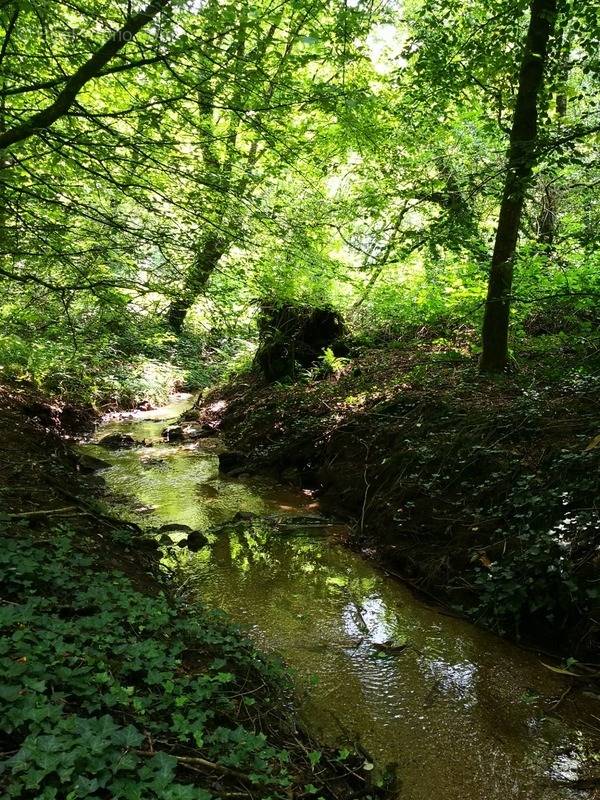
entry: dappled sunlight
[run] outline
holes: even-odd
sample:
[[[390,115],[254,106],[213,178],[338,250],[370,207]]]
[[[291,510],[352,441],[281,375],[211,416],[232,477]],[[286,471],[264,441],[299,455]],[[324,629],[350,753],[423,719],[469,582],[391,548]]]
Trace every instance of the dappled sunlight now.
[[[600,0],[12,0],[0,0],[0,517],[19,587],[0,601],[13,651],[5,664],[12,685],[0,685],[0,787],[12,798],[174,800],[574,800],[600,795],[600,666],[600,373]],[[52,607],[61,648],[45,632],[46,590],[34,569],[56,545],[63,559],[50,567],[56,586],[83,557],[94,561],[98,584],[82,588],[95,601]],[[118,615],[104,619],[119,568],[140,588],[140,626],[115,591]],[[203,620],[231,618],[249,634],[210,625],[194,647]],[[19,538],[40,540],[21,564]],[[41,652],[37,678],[22,647]]]
[[[482,798],[504,800],[519,784],[522,798],[533,797],[546,776],[578,775],[581,764],[577,756],[586,737],[566,720],[549,726],[543,711],[544,698],[560,694],[560,680],[527,654],[459,620],[443,616],[419,603],[406,589],[318,530],[279,523],[316,507],[311,492],[296,492],[257,479],[233,480],[219,474],[214,453],[199,446],[192,451],[160,443],[161,424],[144,418],[111,422],[109,430],[141,431],[154,446],[105,454],[113,466],[104,472],[110,488],[135,497],[135,503],[156,504],[156,510],[143,518],[146,525],[173,520],[202,528],[218,525],[208,536],[209,544],[193,554],[185,548],[165,548],[164,557],[187,596],[198,597],[204,604],[225,610],[248,628],[261,646],[283,653],[296,672],[313,729],[328,740],[337,741],[341,729],[361,732],[361,739],[379,763],[398,762],[411,798],[429,800],[433,785],[449,799]],[[231,522],[238,511],[258,513],[261,517]],[[543,796],[552,800],[564,797],[558,788]],[[567,514],[563,525],[557,526],[557,537],[569,528]],[[531,737],[537,737],[535,756],[531,755]],[[493,788],[487,781],[491,763],[494,777]],[[446,752],[450,757],[440,762],[439,752]]]

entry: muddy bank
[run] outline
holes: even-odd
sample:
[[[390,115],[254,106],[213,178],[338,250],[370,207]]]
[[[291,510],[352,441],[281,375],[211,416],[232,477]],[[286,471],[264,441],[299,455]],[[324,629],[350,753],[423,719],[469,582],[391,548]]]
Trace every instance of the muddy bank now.
[[[75,527],[91,549],[95,550],[107,568],[118,567],[130,576],[140,588],[153,586],[147,573],[157,561],[156,545],[147,541],[139,527],[110,517],[101,508],[94,498],[101,498],[104,492],[104,483],[98,472],[99,464],[74,450],[71,441],[93,429],[96,417],[89,409],[78,409],[76,420],[61,414],[63,407],[55,405],[31,390],[4,386],[0,390],[0,503],[2,514],[7,518],[26,525],[33,531],[47,529],[49,525],[64,524]],[[130,539],[125,544],[111,534],[120,529],[127,529]]]
[[[515,377],[493,380],[478,376],[475,363],[456,357],[446,358],[425,347],[405,349],[368,349],[343,365],[338,374],[295,384],[262,386],[252,375],[205,395],[191,414],[196,421],[218,427],[245,470],[265,470],[294,485],[316,489],[325,508],[353,521],[353,543],[417,586],[442,598],[501,633],[544,643],[569,654],[598,654],[598,512],[600,449],[594,442],[600,428],[597,398],[598,379],[573,375],[547,382],[524,370]]]

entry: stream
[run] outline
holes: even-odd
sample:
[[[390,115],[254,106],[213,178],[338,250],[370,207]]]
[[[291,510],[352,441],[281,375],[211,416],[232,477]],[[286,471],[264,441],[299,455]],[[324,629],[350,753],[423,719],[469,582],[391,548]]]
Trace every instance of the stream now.
[[[221,608],[245,627],[260,648],[280,653],[294,672],[303,718],[311,732],[328,743],[359,741],[378,766],[393,764],[397,770],[400,797],[404,800],[550,800],[600,797],[599,789],[585,791],[567,784],[600,773],[595,745],[600,729],[600,705],[595,698],[570,690],[564,677],[551,671],[533,654],[425,603],[402,584],[342,544],[340,526],[319,527],[309,524],[286,524],[286,517],[318,515],[318,505],[312,493],[282,487],[264,478],[229,478],[218,473],[217,439],[203,439],[191,444],[164,444],[160,431],[192,403],[182,396],[165,408],[112,419],[102,424],[93,440],[81,448],[111,464],[102,472],[120,515],[153,527],[175,522],[201,530],[232,520],[237,511],[252,512],[264,518],[229,526],[197,553],[182,549],[179,559],[187,590],[208,606]],[[98,447],[96,439],[114,432],[128,433],[153,445],[114,452]]]

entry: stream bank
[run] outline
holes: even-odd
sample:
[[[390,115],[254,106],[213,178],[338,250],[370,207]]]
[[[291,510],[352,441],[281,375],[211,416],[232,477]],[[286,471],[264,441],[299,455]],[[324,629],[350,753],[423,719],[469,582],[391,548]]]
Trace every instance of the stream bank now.
[[[242,453],[246,471],[269,473],[296,486],[316,490],[323,507],[351,521],[353,545],[426,593],[431,593],[493,630],[586,660],[596,659],[599,652],[598,548],[600,477],[598,379],[558,368],[554,376],[539,376],[526,364],[518,375],[494,379],[481,377],[473,360],[436,350],[429,342],[412,342],[405,347],[364,348],[352,359],[344,359],[336,371],[288,384],[263,384],[252,373],[204,395],[188,417],[219,429],[231,449]]]
[[[181,407],[113,419],[96,433],[94,441],[115,433],[145,442],[143,446],[105,451],[90,441],[76,457],[50,432],[20,427],[9,473],[38,470],[42,480],[53,475],[56,462],[81,503],[61,525],[47,525],[47,517],[31,517],[26,526],[6,525],[4,560],[11,559],[8,611],[14,613],[3,631],[15,653],[11,684],[24,681],[23,663],[33,666],[24,698],[35,692],[35,713],[52,698],[65,696],[53,688],[64,678],[64,665],[85,669],[76,692],[69,691],[68,719],[131,714],[137,731],[139,704],[150,710],[140,730],[145,739],[102,721],[101,758],[92,764],[73,744],[75,736],[99,737],[87,724],[73,721],[53,739],[49,762],[44,730],[31,729],[18,761],[26,767],[17,775],[21,796],[53,796],[60,763],[74,750],[88,782],[111,765],[131,765],[143,797],[177,797],[238,796],[257,796],[276,775],[292,785],[292,796],[364,797],[366,777],[393,771],[402,800],[572,800],[596,797],[597,699],[530,653],[419,601],[408,590],[341,543],[342,531],[321,519],[312,491],[281,487],[267,478],[219,473],[216,439],[167,443],[161,433]],[[142,531],[158,531],[166,522],[181,526],[185,518],[190,527],[203,527],[210,542],[196,552],[173,546],[160,549],[169,584],[157,584],[157,547],[164,534],[150,538]],[[173,728],[167,726],[172,702],[187,715],[214,705],[225,703],[225,720],[215,732],[212,718],[200,720],[207,735],[182,744],[179,711],[173,711]],[[260,651],[282,654],[292,669],[303,722],[324,744],[318,745],[297,734],[297,716],[290,712],[286,673]],[[18,480],[5,482],[10,509],[43,510],[31,490],[23,502]],[[86,463],[101,452],[106,463],[100,479],[76,479],[71,460]],[[70,636],[57,676],[43,647]],[[248,643],[205,608],[219,608],[244,626],[253,644]],[[48,783],[48,795],[24,788],[25,775],[39,776]],[[207,767],[206,760],[246,775],[256,750],[250,785],[239,776]],[[27,614],[27,654],[12,606]],[[246,736],[248,714],[267,739]],[[178,603],[155,594],[177,585]],[[45,613],[20,606],[23,593]],[[102,495],[104,484],[110,490],[98,508],[89,498]],[[363,754],[359,761],[351,760],[352,744]],[[85,781],[77,790],[94,797]],[[85,670],[95,677],[90,694]],[[210,678],[216,693],[203,694]],[[234,722],[236,734],[222,734]]]

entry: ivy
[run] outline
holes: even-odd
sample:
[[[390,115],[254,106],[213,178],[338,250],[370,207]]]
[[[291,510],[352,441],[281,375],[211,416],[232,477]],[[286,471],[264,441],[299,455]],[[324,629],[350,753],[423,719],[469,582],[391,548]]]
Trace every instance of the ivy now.
[[[489,513],[505,523],[495,533],[496,540],[505,540],[508,544],[505,553],[484,568],[478,569],[475,581],[479,594],[479,603],[474,612],[475,616],[504,633],[519,634],[523,620],[536,621],[549,630],[566,630],[576,619],[596,617],[599,595],[595,575],[586,566],[597,549],[598,512],[588,502],[600,492],[597,455],[594,451],[582,452],[564,450],[558,454],[538,473],[521,475],[511,486],[504,501],[490,508]]]
[[[193,752],[205,760],[246,775],[248,784],[268,786],[274,797],[291,784],[289,752],[256,730],[251,704],[244,704],[242,714],[236,701],[253,675],[271,696],[260,699],[262,711],[274,707],[289,685],[278,664],[266,660],[219,614],[174,603],[163,594],[149,596],[137,591],[123,574],[100,572],[91,558],[76,549],[72,531],[55,529],[44,542],[35,539],[24,526],[15,531],[2,530],[0,570],[4,576],[0,614],[0,739],[4,753],[0,766],[0,785],[6,798],[105,797],[209,800],[213,793],[207,776],[201,782],[179,761],[179,754]]]

